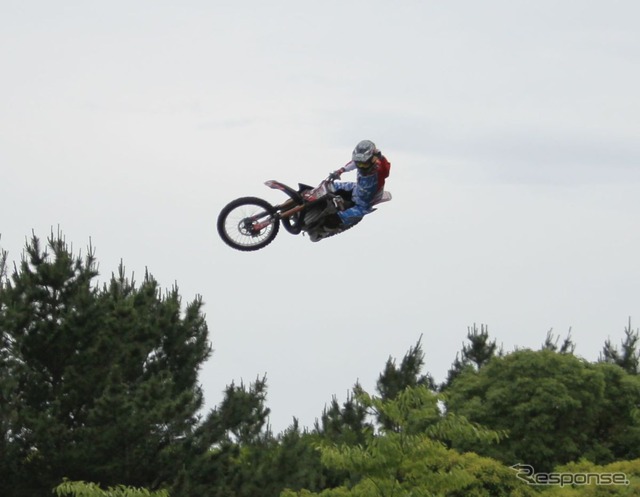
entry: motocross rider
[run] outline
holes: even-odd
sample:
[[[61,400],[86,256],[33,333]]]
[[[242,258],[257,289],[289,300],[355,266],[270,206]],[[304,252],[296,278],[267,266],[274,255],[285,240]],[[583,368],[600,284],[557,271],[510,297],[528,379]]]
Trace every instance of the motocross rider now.
[[[385,181],[390,171],[390,163],[383,154],[379,151],[371,140],[362,140],[356,146],[352,154],[352,160],[342,167],[329,175],[330,179],[334,180],[334,185],[338,191],[346,192],[350,195],[353,206],[329,216],[324,224],[328,228],[343,229],[357,223],[367,214],[373,211],[372,206],[382,195]],[[357,169],[357,178],[355,182],[344,182],[336,181],[343,173]]]

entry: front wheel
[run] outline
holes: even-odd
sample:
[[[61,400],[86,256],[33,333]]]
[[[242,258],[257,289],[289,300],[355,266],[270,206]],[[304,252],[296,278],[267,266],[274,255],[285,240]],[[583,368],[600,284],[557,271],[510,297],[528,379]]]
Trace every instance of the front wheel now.
[[[277,216],[277,210],[270,204],[262,199],[254,197],[243,197],[235,200],[226,205],[219,214],[217,222],[217,230],[222,240],[231,247],[241,251],[254,251],[265,247],[275,239],[279,229],[279,220]]]

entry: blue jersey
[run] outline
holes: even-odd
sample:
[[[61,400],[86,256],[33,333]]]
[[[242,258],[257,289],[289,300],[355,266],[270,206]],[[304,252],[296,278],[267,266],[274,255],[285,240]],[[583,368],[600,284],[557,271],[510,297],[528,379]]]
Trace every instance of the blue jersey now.
[[[385,178],[375,172],[368,175],[363,175],[358,171],[356,182],[334,182],[336,189],[348,191],[352,192],[352,199],[355,205],[343,211],[337,213],[344,225],[350,225],[355,223],[360,220],[363,216],[371,212],[373,203],[382,193]],[[350,162],[343,168],[345,172],[356,168],[355,163]]]

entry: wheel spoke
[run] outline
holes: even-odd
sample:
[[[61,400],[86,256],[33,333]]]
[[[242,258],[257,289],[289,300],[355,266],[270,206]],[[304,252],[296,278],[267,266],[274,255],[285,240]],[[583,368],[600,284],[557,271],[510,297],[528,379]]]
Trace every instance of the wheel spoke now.
[[[218,221],[218,229],[223,239],[232,246],[240,250],[256,250],[270,243],[277,233],[279,220],[273,218],[274,210],[268,203],[258,199],[239,199],[226,207],[221,214]]]

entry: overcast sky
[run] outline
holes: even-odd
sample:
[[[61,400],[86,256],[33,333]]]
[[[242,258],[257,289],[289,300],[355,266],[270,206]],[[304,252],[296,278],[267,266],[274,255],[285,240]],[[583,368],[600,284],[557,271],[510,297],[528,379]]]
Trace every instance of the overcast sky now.
[[[165,289],[177,283],[185,302],[202,295],[215,353],[200,373],[208,409],[220,403],[225,385],[267,375],[272,428],[278,433],[295,417],[310,427],[334,394],[342,402],[357,379],[370,391],[389,356],[399,358],[422,336],[427,371],[442,382],[470,326],[484,324],[507,352],[516,346],[538,348],[550,329],[563,338],[570,328],[580,356],[595,361],[607,337],[619,344],[630,316],[634,330],[640,323],[640,36],[640,4],[634,0],[437,1],[329,0],[86,1],[0,0],[0,245],[17,261],[32,230],[42,238],[59,227],[76,252],[93,243],[104,282],[121,262],[140,280],[147,267]],[[251,194],[278,203],[284,196],[263,185],[264,180],[315,183],[349,160],[352,148],[361,139],[372,139],[393,164],[387,188],[395,197],[351,231],[316,244],[283,231],[267,249],[245,254],[225,246],[214,231],[217,214],[230,199]]]

